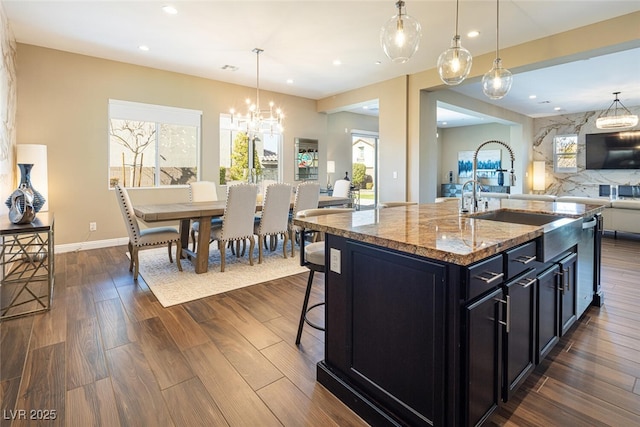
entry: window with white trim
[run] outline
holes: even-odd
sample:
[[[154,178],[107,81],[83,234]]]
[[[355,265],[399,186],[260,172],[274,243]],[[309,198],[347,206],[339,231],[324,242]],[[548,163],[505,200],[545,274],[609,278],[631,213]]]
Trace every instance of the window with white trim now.
[[[156,187],[185,185],[200,178],[198,168],[200,153],[201,125],[202,111],[109,99],[109,188],[113,187],[118,183],[127,187]]]
[[[573,173],[577,172],[578,136],[574,134],[572,135],[561,135],[555,136],[553,140],[554,166],[554,171],[560,173]]]

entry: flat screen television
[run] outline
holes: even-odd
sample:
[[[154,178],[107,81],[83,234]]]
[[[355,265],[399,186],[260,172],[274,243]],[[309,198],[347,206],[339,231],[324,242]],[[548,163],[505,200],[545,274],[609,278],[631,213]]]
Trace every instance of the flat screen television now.
[[[586,169],[640,169],[640,131],[636,130],[606,133],[590,134],[586,134]]]

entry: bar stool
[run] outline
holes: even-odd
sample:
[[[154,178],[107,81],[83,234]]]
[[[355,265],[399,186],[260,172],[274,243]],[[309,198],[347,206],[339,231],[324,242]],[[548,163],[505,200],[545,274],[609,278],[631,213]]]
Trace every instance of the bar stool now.
[[[310,271],[301,312],[295,344],[299,346],[304,324],[305,323],[317,330],[325,331],[324,327],[314,323],[307,318],[308,313],[314,308],[325,305],[324,301],[309,306],[309,301],[311,289],[315,272],[325,273],[325,241],[318,241],[305,245],[304,238],[304,228],[300,236],[301,255],[300,258],[300,264],[307,267]],[[307,218],[324,215],[336,214],[354,211],[350,208],[321,208],[319,209],[308,209],[297,212],[296,218]]]

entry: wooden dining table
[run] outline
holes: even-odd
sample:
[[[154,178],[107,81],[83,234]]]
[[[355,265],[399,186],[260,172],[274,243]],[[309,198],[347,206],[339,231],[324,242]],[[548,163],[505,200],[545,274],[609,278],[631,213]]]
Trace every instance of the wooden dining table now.
[[[150,223],[179,220],[182,250],[182,256],[192,259],[196,274],[208,272],[209,244],[211,229],[211,218],[224,216],[226,200],[205,202],[183,202],[159,204],[151,204],[134,206],[135,215],[145,223]],[[327,196],[320,195],[318,207],[342,206],[351,203],[351,198]],[[200,225],[198,234],[197,249],[195,253],[188,248],[189,238],[192,220],[198,220]],[[261,211],[262,203],[256,203],[256,211]],[[293,199],[291,205],[293,208]]]

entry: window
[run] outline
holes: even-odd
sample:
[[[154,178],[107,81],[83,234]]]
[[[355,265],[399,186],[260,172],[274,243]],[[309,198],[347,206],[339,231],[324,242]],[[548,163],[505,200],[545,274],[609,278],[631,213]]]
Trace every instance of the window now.
[[[220,114],[220,184],[224,185],[229,181],[247,181],[249,155],[248,157],[249,139],[247,133],[233,127],[230,114]],[[258,133],[254,141],[254,167],[258,180],[266,180],[281,181],[282,134],[275,132]]]
[[[109,100],[109,186],[113,187],[118,183],[127,187],[153,187],[185,185],[200,178],[198,173],[202,111],[116,100]]]
[[[577,135],[562,135],[554,137],[554,172],[565,173],[577,172],[577,166],[578,140]]]

